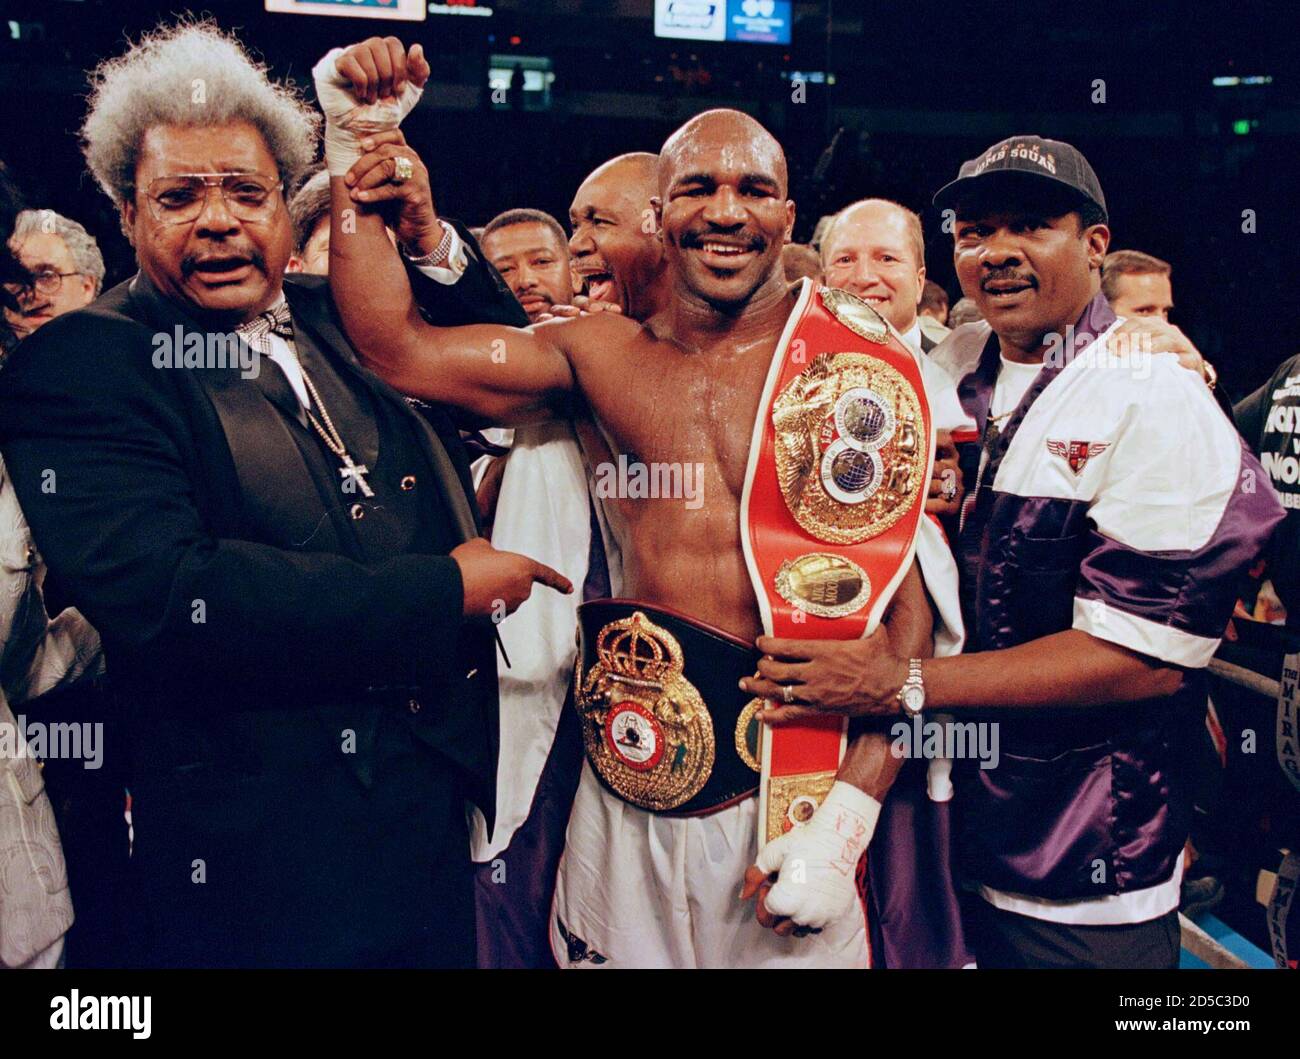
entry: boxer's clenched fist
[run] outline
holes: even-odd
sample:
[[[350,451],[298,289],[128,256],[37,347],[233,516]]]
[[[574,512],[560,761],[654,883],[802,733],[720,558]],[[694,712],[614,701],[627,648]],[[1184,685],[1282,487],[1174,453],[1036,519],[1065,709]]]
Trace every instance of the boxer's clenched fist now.
[[[499,618],[516,610],[530,596],[534,583],[540,583],[566,594],[573,592],[572,582],[552,568],[521,554],[496,550],[485,538],[474,538],[456,547],[450,554],[460,567],[463,589],[463,612],[466,617],[484,617]]]
[[[880,810],[880,802],[849,784],[838,780],[806,825],[795,828],[772,841],[760,851],[755,864],[746,871],[741,900],[757,897],[756,915],[760,923],[782,936],[819,930],[847,913],[857,898],[856,873],[859,860],[869,844]]]
[[[360,156],[358,141],[368,135],[395,129],[418,101],[430,72],[420,44],[412,45],[408,53],[396,37],[375,37],[346,49],[334,49],[323,57],[312,70],[319,103],[326,118],[325,145],[326,163],[331,176],[343,176]]]

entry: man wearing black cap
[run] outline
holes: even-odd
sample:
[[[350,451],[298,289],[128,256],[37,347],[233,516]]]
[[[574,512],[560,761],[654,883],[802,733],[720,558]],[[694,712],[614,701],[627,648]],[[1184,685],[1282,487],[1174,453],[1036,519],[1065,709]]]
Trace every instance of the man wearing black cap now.
[[[1190,816],[1190,751],[1206,705],[1200,671],[1214,653],[1235,601],[1237,583],[1283,514],[1267,480],[1200,378],[1166,353],[1117,351],[1108,340],[1120,323],[1100,292],[1100,268],[1109,240],[1105,201],[1095,173],[1077,149],[1056,141],[1017,135],[970,160],[935,198],[937,208],[953,211],[957,278],[992,327],[957,392],[977,428],[975,483],[963,506],[957,544],[969,654],[924,660],[919,667],[922,706],[995,725],[1001,754],[995,768],[960,760],[953,771],[965,873],[978,893],[969,922],[979,966],[1175,967],[1179,957],[1178,903],[1182,851]],[[906,666],[883,642],[869,678],[880,686],[878,704],[854,712],[888,712]]]
[[[978,485],[963,514],[959,546],[970,651],[1007,653],[997,680],[964,696],[972,706],[1000,704],[1002,762],[999,770],[962,769],[959,785],[967,869],[981,889],[975,917],[977,957],[983,965],[1176,966],[1178,958],[1177,908],[1182,851],[1190,812],[1190,763],[1179,748],[1191,746],[1206,700],[1198,670],[1208,662],[1232,608],[1236,580],[1271,533],[1281,511],[1254,462],[1202,383],[1168,356],[1113,355],[1097,340],[1118,324],[1100,291],[1100,269],[1109,241],[1105,200],[1096,175],[1082,154],[1066,143],[1019,135],[963,165],[958,178],[935,196],[936,207],[955,211],[955,265],[964,293],[975,299],[993,330],[975,370],[963,378],[958,394],[980,429]],[[936,684],[970,679],[996,658],[965,658]]]

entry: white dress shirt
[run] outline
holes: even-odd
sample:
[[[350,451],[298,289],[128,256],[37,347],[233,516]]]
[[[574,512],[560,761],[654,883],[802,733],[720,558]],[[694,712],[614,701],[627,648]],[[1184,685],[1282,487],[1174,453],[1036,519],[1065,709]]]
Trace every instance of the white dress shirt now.
[[[295,350],[283,336],[273,332],[268,336],[269,346],[268,356],[282,371],[304,408],[310,408],[310,400],[303,378],[302,369]],[[419,271],[434,281],[444,285],[453,285],[460,279],[467,267],[467,256],[463,242],[454,228],[441,221],[445,232],[451,232],[451,243],[446,264],[442,266],[424,265],[414,265]],[[274,309],[285,301],[282,293],[280,299],[268,309]]]

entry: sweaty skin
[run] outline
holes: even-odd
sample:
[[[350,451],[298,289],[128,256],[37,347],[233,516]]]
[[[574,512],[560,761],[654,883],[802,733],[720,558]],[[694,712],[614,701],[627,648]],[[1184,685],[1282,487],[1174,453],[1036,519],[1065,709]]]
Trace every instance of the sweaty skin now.
[[[779,254],[795,217],[787,198],[784,156],[774,138],[744,114],[720,111],[703,114],[674,135],[661,154],[657,211],[673,289],[668,309],[643,323],[604,313],[520,330],[487,325],[438,330],[421,320],[396,257],[379,244],[380,220],[371,214],[357,217],[356,233],[332,240],[331,275],[348,332],[366,363],[404,392],[458,407],[489,422],[516,425],[561,416],[576,416],[585,457],[593,468],[625,458],[629,464],[676,465],[689,474],[699,500],[611,498],[605,505],[623,554],[625,591],[753,640],[762,628],[741,548],[739,511],[753,422],[769,364],[797,295],[783,278]],[[345,185],[335,180],[335,210],[352,207]]]
[[[332,178],[331,284],[349,337],[365,362],[401,391],[450,405],[488,422],[518,425],[560,416],[573,417],[585,459],[594,471],[623,457],[628,464],[673,465],[692,473],[693,498],[607,498],[605,507],[623,558],[624,594],[675,609],[752,641],[763,629],[741,548],[739,510],[753,424],[769,364],[797,296],[782,274],[781,252],[795,222],[783,151],[761,125],[738,111],[710,111],[693,118],[668,140],[659,156],[655,209],[672,291],[666,308],[642,323],[607,312],[516,329],[487,325],[435,329],[422,319],[397,256],[384,245],[380,215],[355,207],[395,197],[375,187],[350,189],[344,178]],[[932,615],[914,566],[901,584],[880,632],[906,658],[932,654]],[[870,732],[853,738],[838,777],[882,801],[902,766],[882,732]],[[788,935],[795,924],[765,911],[766,884],[750,878],[741,899],[756,898],[760,923]],[[349,212],[356,214],[352,234],[342,235]]]

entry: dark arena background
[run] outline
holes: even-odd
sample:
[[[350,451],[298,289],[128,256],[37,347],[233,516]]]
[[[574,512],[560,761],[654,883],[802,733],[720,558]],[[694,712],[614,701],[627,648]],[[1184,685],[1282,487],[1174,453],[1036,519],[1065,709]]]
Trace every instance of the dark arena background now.
[[[771,129],[786,147],[799,217],[794,238],[807,242],[819,217],[865,195],[892,198],[923,213],[929,275],[957,299],[948,234],[941,231],[929,198],[973,154],[1002,137],[1023,131],[1068,140],[1080,148],[1099,172],[1111,212],[1112,248],[1138,248],[1172,263],[1176,306],[1172,317],[1218,367],[1225,389],[1236,398],[1258,385],[1278,361],[1296,351],[1286,326],[1295,313],[1295,258],[1300,239],[1296,168],[1300,153],[1300,66],[1295,55],[1298,9],[1288,2],[1217,3],[957,4],[933,0],[782,2],[790,21],[790,44],[677,40],[655,37],[652,0],[486,0],[432,5],[422,23],[267,12],[259,0],[234,0],[189,9],[235,31],[273,70],[310,89],[310,66],[330,47],[377,33],[423,43],[433,69],[430,86],[405,129],[428,161],[440,211],[474,226],[513,206],[535,207],[564,219],[574,188],[596,164],[623,151],[655,150],[691,114],[720,105],[747,110]],[[85,70],[181,6],[107,0],[5,0],[0,85],[5,101],[0,155],[28,200],[82,220],[99,240],[108,263],[107,288],[134,269],[108,202],[85,173],[74,134],[84,113]],[[493,104],[490,83],[507,87],[515,65],[523,67],[523,96]],[[359,17],[367,5],[339,0],[331,5]]]

